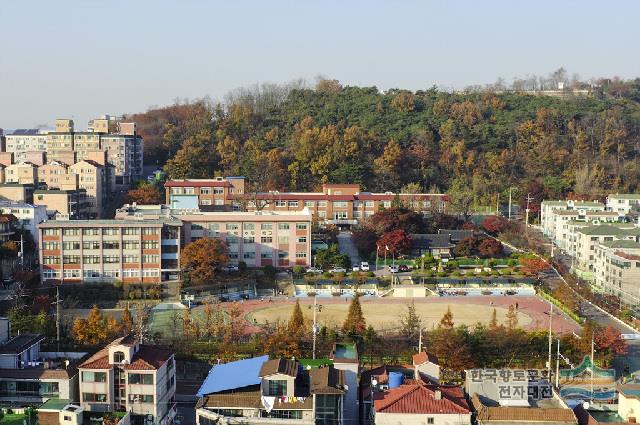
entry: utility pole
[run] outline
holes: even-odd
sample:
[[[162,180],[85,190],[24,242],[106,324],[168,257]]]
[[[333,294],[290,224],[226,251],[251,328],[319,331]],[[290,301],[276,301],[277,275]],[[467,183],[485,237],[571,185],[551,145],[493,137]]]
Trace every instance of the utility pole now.
[[[548,363],[547,361],[548,376],[551,377],[552,352],[552,321],[553,309],[553,305],[550,301],[549,323],[548,349]]]
[[[530,203],[533,199],[533,197],[531,197],[530,193],[528,193],[526,199],[527,201],[525,213],[526,213],[525,223],[526,229],[529,225],[528,220],[530,209],[529,207]]]
[[[592,362],[591,369],[590,391],[590,398],[591,403],[593,403],[594,381],[594,371],[595,367],[594,350],[594,337],[592,332],[591,349],[591,364]]]
[[[316,360],[316,341],[318,332],[317,319],[317,313],[322,307],[323,306],[317,304],[317,295],[314,295],[313,316],[312,340],[312,358]]]
[[[61,301],[59,295],[59,286],[56,286],[56,303],[55,301],[56,307],[56,334],[57,350],[59,353],[60,349],[60,312],[61,314],[60,307]]]
[[[559,374],[560,354],[560,339],[558,339],[557,342],[557,350],[556,369],[556,373],[555,380],[556,388],[559,388]]]
[[[419,333],[419,342],[418,353],[421,353],[422,351],[422,328],[420,328]]]

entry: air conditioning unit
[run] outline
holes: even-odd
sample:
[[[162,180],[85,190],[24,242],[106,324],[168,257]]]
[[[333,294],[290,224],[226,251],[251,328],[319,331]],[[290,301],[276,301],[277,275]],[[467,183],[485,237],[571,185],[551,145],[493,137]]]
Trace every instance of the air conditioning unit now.
[[[379,388],[381,390],[388,390],[389,388],[389,386],[385,384],[386,385],[380,385]]]

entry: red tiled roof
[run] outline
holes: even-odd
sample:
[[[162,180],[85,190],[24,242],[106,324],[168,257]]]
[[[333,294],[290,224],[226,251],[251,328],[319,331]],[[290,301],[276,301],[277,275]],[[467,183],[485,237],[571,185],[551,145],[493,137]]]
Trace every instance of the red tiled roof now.
[[[167,361],[171,358],[172,354],[170,351],[154,347],[141,345],[138,352],[134,355],[133,360],[130,364],[122,365],[124,370],[154,370],[158,369]],[[109,363],[108,352],[108,347],[105,347],[92,356],[86,361],[79,365],[79,368],[86,369],[98,369],[103,370],[110,369],[114,366]]]
[[[460,387],[454,386],[448,386],[426,385],[418,381],[417,383],[405,384],[393,389],[373,394],[375,412],[384,413],[427,414],[467,414],[471,412],[468,404],[464,397],[464,392]],[[441,393],[441,398],[436,400],[436,392],[439,389]]]
[[[633,260],[637,261],[640,260],[640,256],[631,254],[621,251],[615,251],[614,254],[622,258],[629,260]]]
[[[416,354],[412,356],[413,361],[413,365],[418,365],[423,364],[427,362],[433,363],[437,365],[440,365],[436,356],[425,351],[421,352]]]
[[[168,181],[165,183],[165,187],[232,187],[231,183],[227,181],[209,180],[198,181],[188,180],[183,180],[179,181]]]

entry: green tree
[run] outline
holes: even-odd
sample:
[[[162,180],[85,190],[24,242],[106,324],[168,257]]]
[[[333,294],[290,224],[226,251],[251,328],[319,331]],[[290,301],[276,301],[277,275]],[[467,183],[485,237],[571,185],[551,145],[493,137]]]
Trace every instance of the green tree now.
[[[348,314],[343,324],[342,329],[344,333],[351,335],[362,335],[366,328],[366,321],[363,314],[361,305],[359,300],[359,296],[354,296],[349,307]]]
[[[412,300],[410,304],[407,305],[407,309],[406,313],[401,316],[400,325],[401,323],[401,333],[408,341],[415,342],[419,337],[420,333],[422,329],[422,320],[417,313],[414,301]]]

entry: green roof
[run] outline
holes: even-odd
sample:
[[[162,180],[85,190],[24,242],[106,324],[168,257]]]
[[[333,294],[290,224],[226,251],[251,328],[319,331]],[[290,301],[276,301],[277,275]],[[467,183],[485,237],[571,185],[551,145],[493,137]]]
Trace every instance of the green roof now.
[[[616,240],[612,241],[607,241],[601,242],[601,246],[602,245],[609,248],[623,248],[636,249],[640,249],[640,243],[636,242],[632,240]]]
[[[567,202],[565,201],[543,201],[542,204],[544,204],[546,206],[567,206]]]
[[[46,402],[39,407],[38,410],[42,409],[55,410],[61,411],[70,401],[67,399],[59,399],[51,398]]]
[[[357,349],[355,343],[336,343],[333,354],[333,358],[337,359],[358,360]]]
[[[640,228],[635,227],[627,228],[622,228],[618,226],[609,224],[605,225],[590,226],[582,228],[577,231],[586,235],[599,236],[606,236],[610,235],[615,236],[640,236]]]
[[[319,366],[333,365],[333,361],[331,359],[325,358],[323,359],[299,359],[299,363],[306,369],[307,367],[316,368],[321,367]]]
[[[604,204],[600,202],[587,201],[581,202],[575,202],[574,204],[574,208],[578,207],[587,206],[591,206],[598,207],[603,206],[604,208]]]
[[[609,198],[620,199],[629,199],[636,200],[640,199],[640,194],[611,194],[610,193]]]

